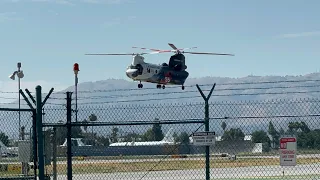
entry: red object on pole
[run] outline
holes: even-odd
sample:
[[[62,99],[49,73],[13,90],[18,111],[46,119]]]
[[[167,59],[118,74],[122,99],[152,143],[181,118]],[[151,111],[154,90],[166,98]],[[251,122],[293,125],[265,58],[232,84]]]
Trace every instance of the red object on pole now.
[[[75,74],[78,74],[78,71],[80,71],[79,68],[79,64],[77,63],[75,63],[73,67],[73,70]]]

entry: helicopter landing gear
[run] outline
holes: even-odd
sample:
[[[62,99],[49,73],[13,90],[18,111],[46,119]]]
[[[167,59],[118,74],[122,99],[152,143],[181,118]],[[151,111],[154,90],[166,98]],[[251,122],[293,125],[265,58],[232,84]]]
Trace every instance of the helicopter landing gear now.
[[[156,88],[159,89],[161,89],[162,86],[162,89],[165,89],[165,85],[160,86],[162,85],[161,84],[157,84]]]
[[[143,88],[143,84],[141,84],[141,81],[138,85],[138,88]]]
[[[183,86],[182,84],[182,90],[186,89],[185,88],[184,84]]]

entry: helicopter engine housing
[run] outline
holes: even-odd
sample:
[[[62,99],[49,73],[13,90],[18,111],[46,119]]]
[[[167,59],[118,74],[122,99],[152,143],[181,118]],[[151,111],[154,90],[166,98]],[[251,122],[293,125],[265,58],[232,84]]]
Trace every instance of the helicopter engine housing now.
[[[185,64],[185,57],[184,55],[179,53],[179,54],[172,55],[170,58],[169,63],[169,67],[172,68],[176,71],[182,71],[188,68],[187,67]]]

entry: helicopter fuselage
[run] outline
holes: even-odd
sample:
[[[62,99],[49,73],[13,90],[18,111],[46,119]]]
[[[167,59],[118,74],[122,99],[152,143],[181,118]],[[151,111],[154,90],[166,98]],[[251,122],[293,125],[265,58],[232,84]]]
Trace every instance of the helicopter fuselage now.
[[[154,52],[148,53],[121,53],[85,54],[88,55],[133,55],[133,59],[132,63],[128,67],[126,71],[127,76],[135,81],[140,81],[137,88],[142,88],[143,86],[141,82],[155,83],[157,84],[157,88],[161,88],[165,89],[165,85],[181,85],[183,91],[184,89],[184,84],[189,75],[190,74],[186,71],[187,67],[185,63],[185,57],[183,54],[187,53],[190,54],[195,54],[218,55],[226,55],[235,56],[232,54],[219,53],[201,52],[188,52],[184,50],[189,49],[193,49],[197,47],[178,49],[172,42],[167,44],[174,50],[165,50],[145,48],[141,48],[139,49],[148,49]],[[175,54],[171,56],[168,63],[163,63],[159,65],[144,62],[144,57],[141,55],[148,54],[155,54],[164,53],[166,52],[174,52]],[[139,48],[134,46],[133,48]]]
[[[173,65],[172,67],[173,62],[170,62],[171,61],[179,61],[179,60],[171,58],[168,64],[167,63],[163,63],[160,65],[149,63],[144,62],[144,57],[138,55],[133,58],[132,64],[127,67],[126,73],[127,77],[134,80],[135,81],[140,81],[139,88],[143,88],[141,82],[144,82],[153,83],[157,84],[157,88],[161,88],[161,84],[163,89],[165,88],[165,85],[182,85],[184,90],[184,84],[189,75],[189,74],[185,69],[179,68],[176,67],[180,67],[184,65],[184,60],[182,65],[177,66],[177,62],[174,67]]]

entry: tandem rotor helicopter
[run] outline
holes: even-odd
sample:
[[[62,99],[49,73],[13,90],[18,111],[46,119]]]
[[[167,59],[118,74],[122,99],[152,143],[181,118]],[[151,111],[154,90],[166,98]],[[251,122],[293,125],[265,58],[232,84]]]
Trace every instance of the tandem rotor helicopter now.
[[[127,67],[126,71],[126,75],[131,79],[135,81],[139,81],[138,88],[143,88],[143,84],[141,82],[153,83],[157,84],[156,86],[159,90],[162,86],[162,89],[165,89],[165,85],[181,85],[183,91],[185,89],[184,84],[189,75],[190,74],[186,71],[187,67],[185,63],[185,58],[184,53],[193,54],[218,55],[222,55],[235,56],[232,54],[210,53],[206,52],[187,52],[183,50],[197,48],[197,47],[178,49],[172,42],[167,44],[174,50],[164,50],[147,48],[139,47],[131,47],[136,48],[153,51],[154,52],[133,53],[97,54],[84,54],[87,55],[129,55],[133,56],[132,63]],[[166,53],[168,52],[172,52],[175,54],[170,57],[168,64],[164,63],[158,65],[154,64],[145,62],[144,54],[151,54]]]

